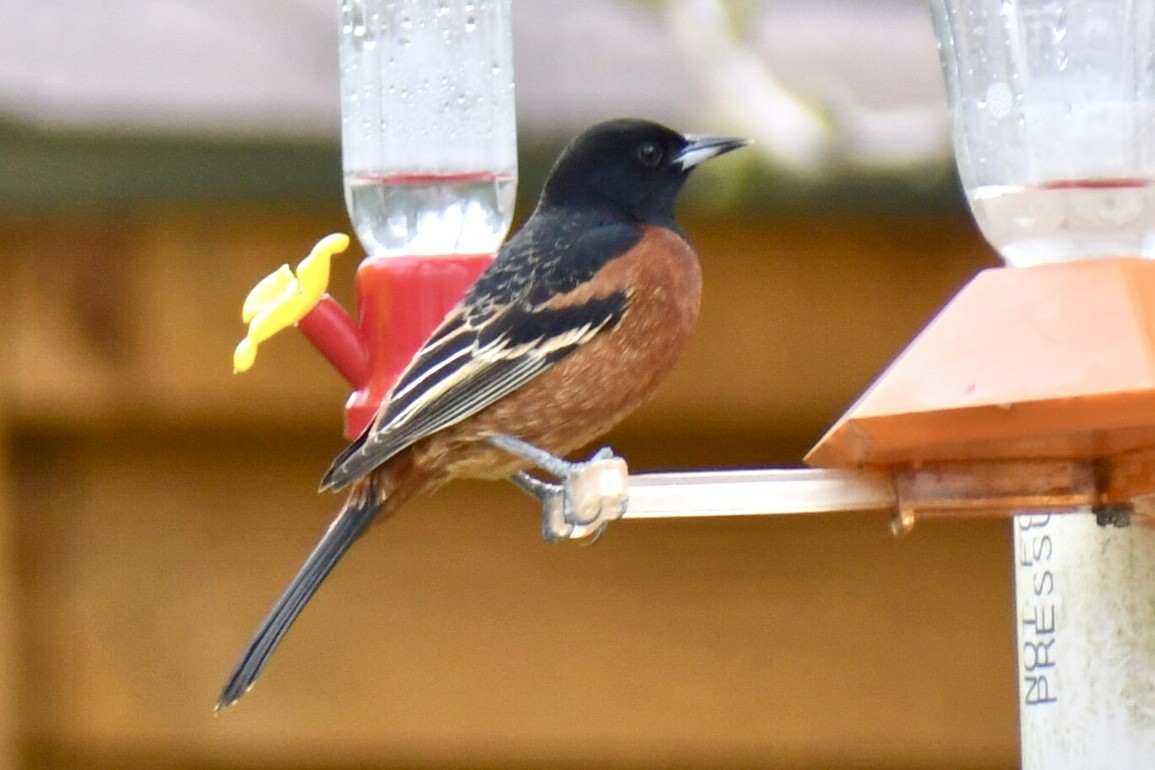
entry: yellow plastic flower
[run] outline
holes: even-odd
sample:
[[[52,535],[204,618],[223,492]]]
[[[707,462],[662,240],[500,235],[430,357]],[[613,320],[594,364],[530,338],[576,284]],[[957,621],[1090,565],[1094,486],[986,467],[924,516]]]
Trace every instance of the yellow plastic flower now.
[[[322,238],[314,247],[308,256],[299,263],[295,273],[286,263],[256,284],[247,296],[242,306],[242,321],[248,324],[248,332],[235,349],[233,359],[234,372],[245,372],[254,364],[258,345],[283,329],[296,324],[316,306],[327,289],[332,256],[347,249],[350,241],[347,235],[336,233]]]

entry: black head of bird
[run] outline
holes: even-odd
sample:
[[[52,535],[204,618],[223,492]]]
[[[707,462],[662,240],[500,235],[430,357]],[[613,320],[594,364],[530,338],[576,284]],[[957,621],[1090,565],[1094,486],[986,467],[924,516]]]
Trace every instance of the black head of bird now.
[[[542,194],[542,205],[601,209],[618,214],[623,214],[638,222],[672,225],[675,199],[691,170],[703,161],[747,145],[747,140],[679,133],[659,124],[639,119],[618,119],[597,124],[576,137],[564,150],[552,169]]]

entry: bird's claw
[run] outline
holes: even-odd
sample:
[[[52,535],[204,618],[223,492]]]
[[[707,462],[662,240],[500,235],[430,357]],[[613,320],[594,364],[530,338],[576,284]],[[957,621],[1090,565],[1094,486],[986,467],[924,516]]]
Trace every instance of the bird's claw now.
[[[628,503],[628,468],[623,458],[617,457],[608,446],[597,451],[587,462],[572,463],[559,484],[543,484],[543,538],[550,543],[565,540],[580,540],[592,543],[599,539],[610,521],[620,519],[625,513]]]

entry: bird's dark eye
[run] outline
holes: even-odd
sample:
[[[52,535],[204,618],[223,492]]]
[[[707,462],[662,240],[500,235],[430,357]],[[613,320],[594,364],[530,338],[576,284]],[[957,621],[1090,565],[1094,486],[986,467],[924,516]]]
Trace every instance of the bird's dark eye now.
[[[646,166],[651,168],[656,167],[663,161],[663,148],[656,141],[646,141],[639,146],[637,150],[637,156],[641,163]]]

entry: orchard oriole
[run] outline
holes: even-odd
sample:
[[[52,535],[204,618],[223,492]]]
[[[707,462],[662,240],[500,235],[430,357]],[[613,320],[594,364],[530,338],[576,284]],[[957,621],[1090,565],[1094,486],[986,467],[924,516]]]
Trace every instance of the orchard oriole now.
[[[347,502],[256,633],[220,695],[218,709],[236,701],[252,685],[286,631],[341,556],[375,518],[390,515],[413,496],[455,477],[510,478],[548,505],[560,502],[565,520],[573,524],[565,480],[583,466],[557,458],[592,441],[622,419],[652,393],[678,360],[698,315],[701,279],[697,256],[674,220],[674,200],[691,170],[701,162],[747,144],[739,139],[685,135],[648,121],[628,119],[600,123],[582,133],[565,148],[549,174],[535,211],[410,361],[367,430],[333,461],[321,484],[323,490],[349,489]],[[548,483],[526,473],[535,466],[562,478],[562,484]],[[547,522],[547,540],[567,534]]]

